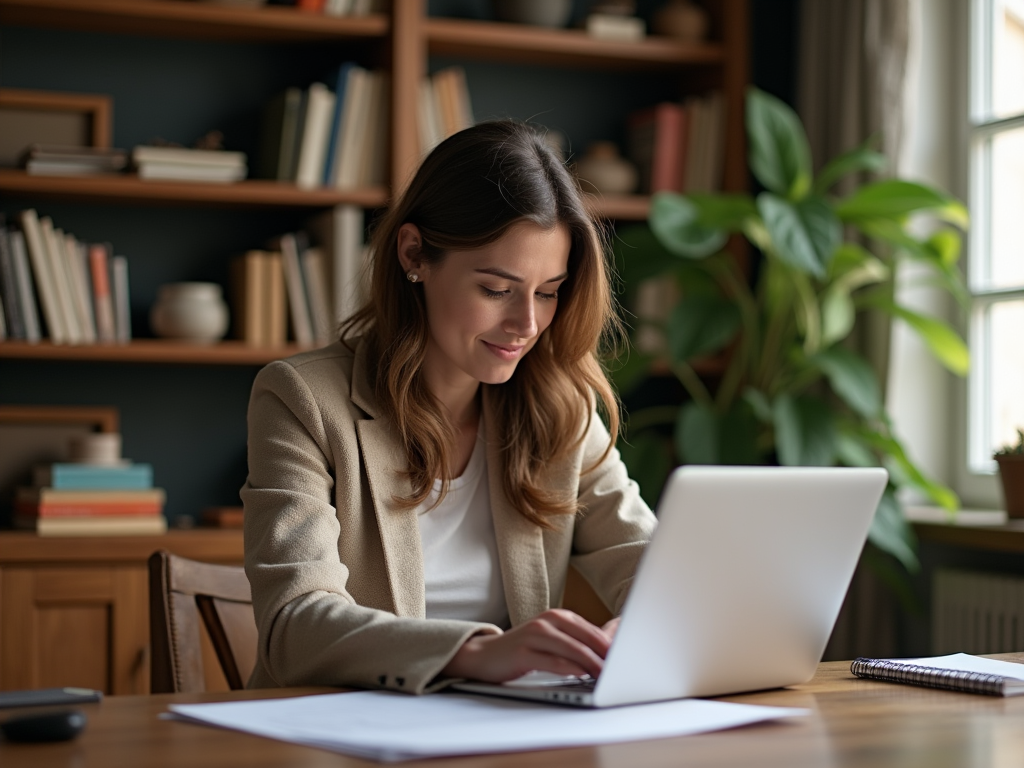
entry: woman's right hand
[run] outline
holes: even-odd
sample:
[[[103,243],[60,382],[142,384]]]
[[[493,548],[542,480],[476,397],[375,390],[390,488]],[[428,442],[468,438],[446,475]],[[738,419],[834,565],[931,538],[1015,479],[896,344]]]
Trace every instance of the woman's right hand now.
[[[571,611],[551,608],[528,621],[500,635],[475,635],[467,639],[441,673],[445,676],[499,683],[514,679],[534,670],[550,672],[555,674],[598,677],[611,642],[611,635]]]

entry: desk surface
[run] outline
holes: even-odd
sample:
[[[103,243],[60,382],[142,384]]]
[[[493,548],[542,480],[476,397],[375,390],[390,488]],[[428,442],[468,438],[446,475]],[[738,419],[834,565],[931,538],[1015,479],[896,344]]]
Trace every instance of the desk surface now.
[[[848,768],[987,766],[1019,765],[1024,749],[1024,697],[1005,699],[854,679],[846,662],[822,663],[815,678],[807,685],[728,698],[735,701],[811,708],[812,716],[704,735],[598,747],[529,753],[530,766],[637,768],[644,766],[796,766],[842,766]],[[273,697],[281,690],[227,694],[107,697],[103,702],[83,706],[91,722],[75,742],[51,745],[0,744],[0,762],[7,768],[65,766],[106,766],[215,768],[281,766],[293,767],[366,765],[366,761],[219,729],[157,719],[168,703]],[[428,761],[429,768],[508,768],[524,764],[523,753]],[[287,696],[329,691],[324,689],[288,689]],[[1024,652],[999,657],[1024,662]]]

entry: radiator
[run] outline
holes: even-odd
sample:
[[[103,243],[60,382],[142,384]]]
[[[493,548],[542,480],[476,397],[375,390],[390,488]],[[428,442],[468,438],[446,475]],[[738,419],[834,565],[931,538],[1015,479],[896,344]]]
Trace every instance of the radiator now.
[[[978,654],[1024,651],[1024,577],[965,571],[939,569],[933,577],[932,614],[932,645],[934,654],[941,655],[958,652]]]

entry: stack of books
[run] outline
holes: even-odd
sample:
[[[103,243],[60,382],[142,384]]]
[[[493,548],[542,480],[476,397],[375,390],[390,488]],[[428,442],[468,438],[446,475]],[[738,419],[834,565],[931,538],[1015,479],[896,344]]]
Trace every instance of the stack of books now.
[[[386,3],[381,0],[278,0],[277,4],[297,5],[299,9],[335,17],[348,16],[365,16],[374,13],[379,13],[385,11]]]
[[[247,159],[245,153],[220,150],[189,149],[178,147],[150,146],[136,146],[132,153],[132,163],[140,179],[209,182],[220,183],[229,183],[239,181],[247,177]]]
[[[705,97],[691,97],[683,103],[662,103],[631,114],[627,120],[627,148],[630,159],[637,165],[640,176],[640,193],[647,194],[662,191],[671,191],[687,193],[714,192],[720,190],[724,150],[724,107],[721,93],[716,91]]]
[[[345,189],[383,185],[386,181],[388,154],[390,99],[390,75],[382,71],[370,71],[350,62],[342,65],[334,78],[335,90],[322,83],[314,83],[307,89],[289,88],[269,103],[264,113],[260,176],[293,183],[302,188],[327,187]]]
[[[0,219],[0,340],[9,339],[36,343],[47,337],[55,344],[125,343],[131,339],[127,258],[114,256],[110,244],[87,244],[56,227],[48,216],[40,217],[34,209],[26,209],[17,216],[17,225],[8,226]]]
[[[41,536],[147,535],[163,534],[168,529],[163,514],[165,494],[162,489],[153,487],[152,466],[127,462],[117,466],[65,462],[40,465],[34,469],[33,486],[17,489],[14,508],[14,524],[16,528],[34,530]]]
[[[237,257],[232,262],[230,293],[232,303],[234,336],[252,346],[280,346],[287,339],[289,325],[292,337],[302,346],[325,345],[335,339],[340,322],[355,312],[364,300],[366,247],[364,243],[364,212],[357,206],[340,205],[309,220],[304,231],[288,233],[274,239],[267,250],[251,250]]]
[[[74,146],[62,146],[34,144],[28,147],[21,156],[20,163],[26,170],[29,175],[38,175],[51,176],[56,175],[67,176],[100,175],[120,172],[127,166],[127,156],[124,150]]]

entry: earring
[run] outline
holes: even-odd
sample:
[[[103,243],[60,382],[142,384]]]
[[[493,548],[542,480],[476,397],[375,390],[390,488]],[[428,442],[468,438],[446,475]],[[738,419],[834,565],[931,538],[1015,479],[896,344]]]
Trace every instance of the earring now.
[[[414,283],[418,282],[419,278],[418,274],[411,271],[407,273],[407,278],[410,282]]]

